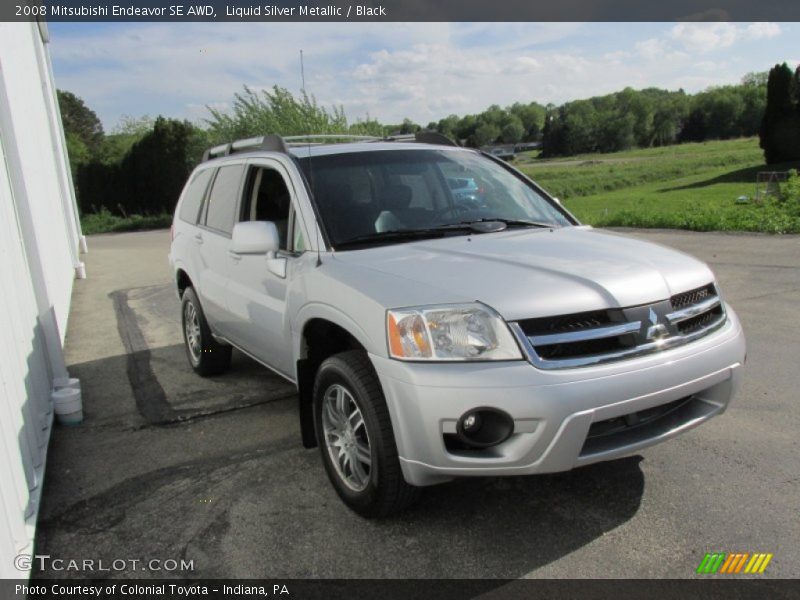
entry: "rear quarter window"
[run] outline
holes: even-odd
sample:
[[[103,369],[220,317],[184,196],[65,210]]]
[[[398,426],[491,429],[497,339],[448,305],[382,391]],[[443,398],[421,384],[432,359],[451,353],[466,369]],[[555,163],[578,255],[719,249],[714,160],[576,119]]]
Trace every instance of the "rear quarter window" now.
[[[197,223],[203,199],[214,169],[205,169],[196,174],[191,181],[184,196],[180,209],[179,216],[181,220],[193,224]]]

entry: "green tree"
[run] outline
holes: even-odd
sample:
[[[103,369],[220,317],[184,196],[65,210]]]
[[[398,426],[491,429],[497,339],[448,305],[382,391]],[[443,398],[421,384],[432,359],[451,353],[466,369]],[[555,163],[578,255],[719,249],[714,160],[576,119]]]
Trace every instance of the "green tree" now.
[[[741,82],[742,86],[749,87],[762,87],[767,85],[769,71],[763,71],[761,72],[749,72],[742,78]]]
[[[158,117],[154,123],[153,129],[132,147],[120,164],[120,187],[126,191],[123,204],[128,212],[147,215],[172,211],[193,165],[188,152],[195,127],[188,122]]]
[[[760,134],[760,145],[764,149],[765,159],[768,164],[800,159],[800,108],[797,100],[794,83],[795,75],[786,63],[774,66],[770,71],[768,77],[766,106],[761,124]]]
[[[472,142],[475,147],[481,147],[495,142],[500,136],[501,132],[498,126],[491,123],[483,123],[474,130]]]
[[[520,120],[525,131],[523,139],[526,141],[537,141],[540,137],[542,128],[544,124],[545,112],[545,107],[535,102],[528,103],[530,104],[515,103],[507,109],[510,114],[516,116]]]
[[[96,114],[86,106],[83,100],[70,92],[62,90],[57,90],[57,97],[63,126],[71,172],[74,180],[76,179],[79,169],[93,160],[101,148],[104,137],[103,127]],[[76,182],[76,194],[81,194]]]
[[[92,160],[91,152],[81,138],[77,136],[74,132],[65,132],[65,136],[68,156],[73,179],[74,181],[80,168]],[[78,192],[76,187],[76,193]]]
[[[154,122],[152,130],[133,143],[120,160],[103,161],[98,158],[78,169],[78,185],[81,192],[79,199],[81,210],[85,212],[95,212],[103,208],[123,216],[132,214],[153,215],[172,212],[191,169],[198,160],[202,151],[207,145],[204,133],[188,122],[158,117]]]
[[[57,97],[65,134],[71,134],[81,140],[88,150],[93,153],[98,150],[104,135],[102,124],[94,111],[88,108],[82,99],[68,91],[57,90]]]
[[[501,129],[500,138],[504,143],[518,143],[525,137],[526,131],[521,120],[516,115],[510,115],[505,121]]]
[[[284,88],[275,86],[270,90],[264,90],[259,93],[245,86],[242,92],[236,93],[229,113],[207,106],[211,116],[206,121],[209,127],[209,139],[212,144],[268,134],[291,135],[348,133],[350,129],[343,108],[334,106],[329,110],[319,106],[314,97],[303,93],[297,98]]]

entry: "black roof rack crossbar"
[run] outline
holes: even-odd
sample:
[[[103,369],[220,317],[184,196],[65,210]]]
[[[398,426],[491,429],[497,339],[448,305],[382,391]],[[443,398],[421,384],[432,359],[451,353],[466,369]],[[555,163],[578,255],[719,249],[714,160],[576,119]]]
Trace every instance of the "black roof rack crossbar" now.
[[[422,131],[415,134],[415,141],[419,143],[453,146],[458,147],[459,145],[456,141],[438,132],[432,131]]]

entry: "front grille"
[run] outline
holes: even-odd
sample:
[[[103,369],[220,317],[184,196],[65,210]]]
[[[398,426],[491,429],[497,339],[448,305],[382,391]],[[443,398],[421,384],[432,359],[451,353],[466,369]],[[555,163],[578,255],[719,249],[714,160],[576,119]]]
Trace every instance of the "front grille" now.
[[[674,310],[678,310],[691,305],[697,304],[705,299],[717,295],[713,284],[709,284],[705,286],[674,295],[670,298],[670,302]]]
[[[725,321],[724,308],[712,283],[704,286],[674,295],[667,300],[647,305],[594,311],[523,320],[510,324],[532,363],[541,368],[550,369],[578,367],[624,359],[660,351],[687,343],[713,331]]]
[[[553,360],[608,353],[617,350],[633,346],[633,336],[628,335],[566,343],[542,345],[537,347],[537,351],[540,357],[547,360]],[[627,344],[625,340],[631,340]]]
[[[611,311],[602,310],[589,312],[526,320],[522,323],[526,330],[539,334],[550,333],[559,333],[602,326],[612,322]]]
[[[722,316],[723,310],[721,304],[709,310],[698,315],[677,323],[677,327],[682,335],[690,334],[703,329],[712,324]]]
[[[579,459],[591,460],[622,452],[628,452],[632,449],[672,435],[717,414],[723,407],[717,403],[704,401],[696,395],[674,401],[657,407],[592,424],[587,437],[580,452]]]

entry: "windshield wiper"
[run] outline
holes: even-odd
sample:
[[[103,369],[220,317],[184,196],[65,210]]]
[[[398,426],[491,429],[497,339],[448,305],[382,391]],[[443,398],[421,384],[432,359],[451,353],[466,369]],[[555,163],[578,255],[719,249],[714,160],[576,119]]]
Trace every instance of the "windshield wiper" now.
[[[490,224],[495,223],[504,225],[503,229],[492,229],[488,231],[499,231],[506,228],[513,227],[524,227],[547,228],[549,229],[558,227],[556,224],[534,221],[513,219],[497,218],[482,218],[474,220],[464,221],[455,224],[442,226],[442,228],[453,227],[473,226],[474,231],[482,232],[486,231],[478,226],[483,223]],[[474,228],[477,224],[477,229]]]
[[[432,228],[401,230],[392,230],[361,235],[343,241],[336,244],[338,248],[355,245],[400,241],[444,237],[448,232],[456,230],[463,230],[470,233],[473,229],[468,225],[464,224],[446,228],[436,227]]]
[[[392,230],[361,235],[336,243],[337,248],[361,245],[388,243],[400,241],[411,241],[421,239],[440,238],[450,233],[456,232],[473,233],[490,233],[504,230],[510,227],[521,227],[552,228],[557,226],[553,224],[523,220],[491,218],[480,219],[440,225],[433,227],[417,229],[397,230]]]

